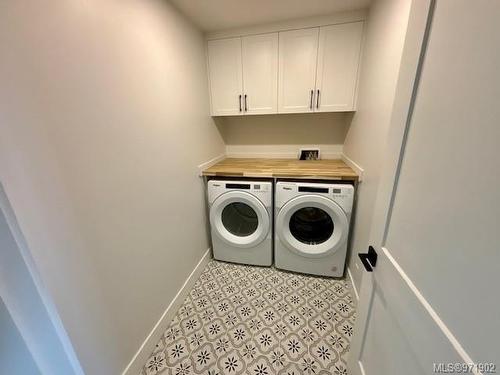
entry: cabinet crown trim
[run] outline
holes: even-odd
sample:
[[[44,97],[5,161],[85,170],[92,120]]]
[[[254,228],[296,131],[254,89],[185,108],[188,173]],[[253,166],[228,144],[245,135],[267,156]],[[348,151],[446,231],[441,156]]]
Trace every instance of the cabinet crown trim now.
[[[362,21],[366,21],[367,17],[368,11],[366,9],[353,11],[333,13],[333,14],[322,16],[316,16],[291,20],[280,22],[268,23],[260,25],[210,32],[206,33],[205,36],[206,40],[212,40],[246,36],[284,31],[307,28],[324,26]]]

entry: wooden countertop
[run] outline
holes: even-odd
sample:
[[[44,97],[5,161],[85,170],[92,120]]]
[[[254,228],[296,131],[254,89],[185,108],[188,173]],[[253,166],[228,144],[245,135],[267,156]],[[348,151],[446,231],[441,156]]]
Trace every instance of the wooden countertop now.
[[[206,169],[201,173],[205,176],[246,177],[289,178],[317,179],[332,180],[352,180],[357,181],[358,175],[340,159],[322,160],[273,159],[260,158],[227,158]]]

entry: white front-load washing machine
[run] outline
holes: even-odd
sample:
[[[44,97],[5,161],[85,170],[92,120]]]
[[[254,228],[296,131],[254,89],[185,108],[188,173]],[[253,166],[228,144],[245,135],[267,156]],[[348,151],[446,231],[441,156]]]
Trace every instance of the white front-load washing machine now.
[[[272,202],[273,194],[272,183],[267,181],[237,181],[209,180],[208,185],[209,216],[211,228],[214,259],[231,262],[255,265],[268,266],[272,265]]]
[[[350,220],[354,196],[354,186],[346,184],[312,183],[299,182],[280,182],[276,183],[275,202],[275,264],[277,268],[310,274],[335,277],[343,277],[346,257]]]

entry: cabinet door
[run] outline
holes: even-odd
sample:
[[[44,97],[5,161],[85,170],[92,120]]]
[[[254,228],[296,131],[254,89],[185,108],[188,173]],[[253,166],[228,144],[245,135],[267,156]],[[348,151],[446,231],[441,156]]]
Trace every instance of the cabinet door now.
[[[312,94],[315,89],[316,70],[318,46],[318,28],[310,28],[283,32],[279,32],[279,66],[278,111],[280,113],[309,112],[313,111],[313,99]]]
[[[242,37],[243,80],[244,108],[246,114],[262,114],[277,113],[277,96],[278,74],[278,33]]]
[[[336,111],[349,111],[354,110],[358,70],[363,26],[363,22],[355,22],[343,24],[321,27],[319,39],[318,66],[317,71],[315,111],[323,112]]]
[[[242,90],[242,67],[241,44],[241,38],[236,38],[208,41],[208,65],[210,85],[211,113],[214,116],[243,114],[241,106],[240,108]]]

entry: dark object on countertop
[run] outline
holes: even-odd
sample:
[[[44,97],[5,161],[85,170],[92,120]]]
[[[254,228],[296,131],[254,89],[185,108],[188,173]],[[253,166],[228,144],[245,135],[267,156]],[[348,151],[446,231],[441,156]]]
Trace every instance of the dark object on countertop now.
[[[318,149],[301,149],[300,152],[299,156],[299,160],[319,160],[320,156],[320,150]]]

